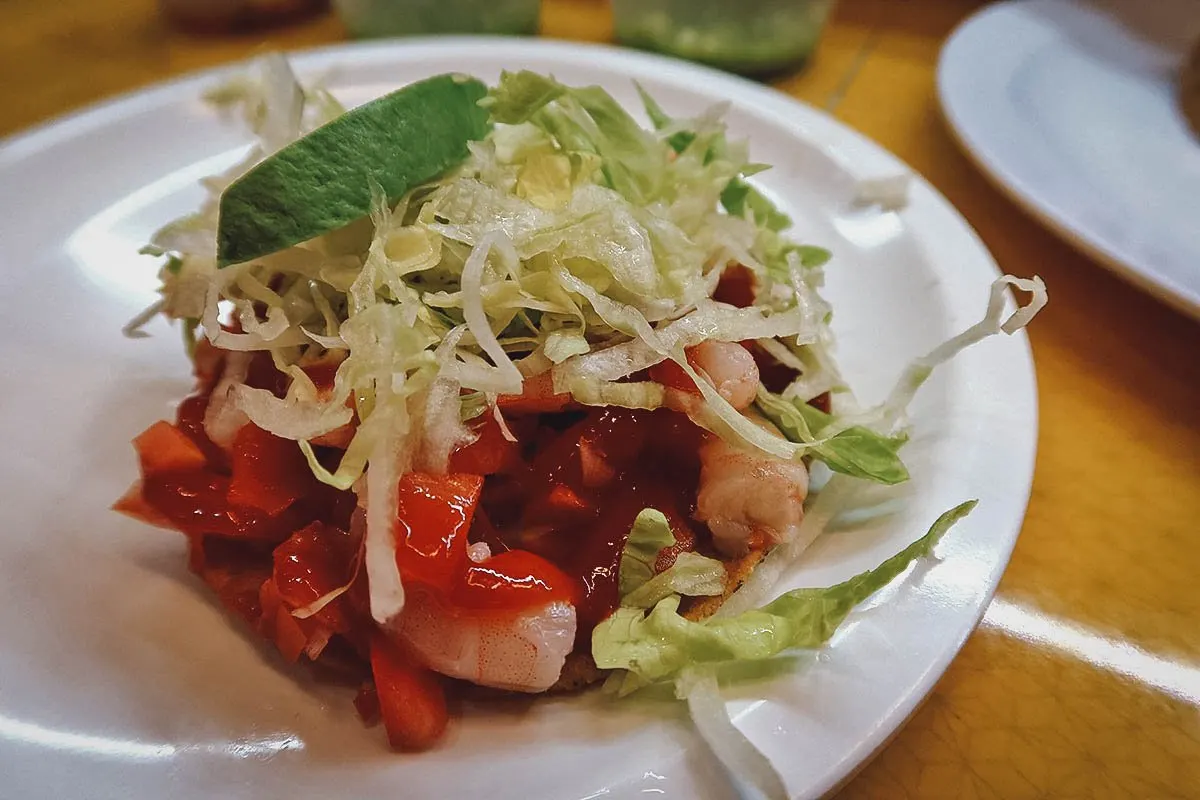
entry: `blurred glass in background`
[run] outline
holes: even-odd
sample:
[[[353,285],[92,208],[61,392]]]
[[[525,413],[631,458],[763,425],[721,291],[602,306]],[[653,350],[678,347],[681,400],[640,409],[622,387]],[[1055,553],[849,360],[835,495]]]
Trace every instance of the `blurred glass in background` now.
[[[811,56],[835,0],[612,0],[616,38],[621,44],[656,51],[750,75],[762,75],[800,66]]]
[[[350,35],[361,37],[374,37],[461,33],[531,35],[537,33],[540,0],[332,0]]]
[[[268,26],[297,18],[327,7],[327,0],[159,0],[159,6],[167,18],[180,27],[201,32],[221,32]]]

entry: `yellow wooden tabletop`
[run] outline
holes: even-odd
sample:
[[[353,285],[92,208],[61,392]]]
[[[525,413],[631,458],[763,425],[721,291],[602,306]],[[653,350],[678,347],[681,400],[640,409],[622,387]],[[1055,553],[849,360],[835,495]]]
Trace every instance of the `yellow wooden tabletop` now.
[[[1118,280],[1047,232],[990,186],[954,145],[939,114],[933,86],[937,53],[948,32],[982,3],[977,0],[843,0],[808,69],[777,81],[778,88],[828,110],[898,155],[937,186],[977,229],[1005,272],[1042,274],[1050,288],[1052,304],[1030,329],[1037,367],[1041,417],[1037,471],[1028,516],[1011,563],[985,619],[926,703],[884,752],[843,789],[842,798],[1017,798],[1200,797],[1200,326]],[[154,0],[3,0],[0,11],[0,136],[98,99],[191,70],[236,60],[265,49],[289,49],[340,41],[346,34],[332,15],[256,34],[198,37],[173,31],[156,17]],[[553,37],[605,41],[612,31],[607,6],[596,0],[545,0],[543,34]]]

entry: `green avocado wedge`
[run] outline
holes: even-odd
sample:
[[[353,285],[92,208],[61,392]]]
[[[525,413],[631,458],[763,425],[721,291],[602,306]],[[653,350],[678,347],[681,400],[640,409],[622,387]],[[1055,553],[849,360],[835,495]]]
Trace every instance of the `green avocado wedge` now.
[[[372,181],[380,185],[392,203],[414,187],[433,179],[467,158],[469,141],[482,139],[490,129],[489,113],[477,104],[487,93],[487,87],[475,78],[446,74],[419,81],[347,112],[268,157],[227,188],[220,198],[218,233],[218,268],[241,263],[275,252],[339,228],[369,214]]]

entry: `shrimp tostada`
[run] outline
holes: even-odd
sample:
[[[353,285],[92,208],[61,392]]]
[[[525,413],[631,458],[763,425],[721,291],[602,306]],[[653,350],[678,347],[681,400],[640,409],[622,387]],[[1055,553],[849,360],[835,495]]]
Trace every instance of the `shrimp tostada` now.
[[[615,695],[671,681],[683,697],[714,690],[714,667],[822,645],[851,609],[928,551],[971,503],[949,510],[926,534],[880,567],[834,587],[768,595],[774,580],[818,532],[829,513],[805,515],[811,486],[835,503],[836,482],[903,482],[904,408],[934,366],[987,335],[1021,328],[1046,301],[1041,280],[1004,278],[994,283],[985,319],[910,366],[883,404],[859,407],[832,359],[829,306],[818,292],[828,251],[784,236],[791,222],[746,178],[767,167],[750,161],[746,143],[727,138],[719,107],[693,118],[671,118],[642,91],[647,129],[599,87],[574,88],[530,72],[504,73],[493,88],[465,75],[437,75],[347,112],[323,89],[300,87],[282,57],[267,57],[258,73],[215,88],[208,99],[243,114],[259,141],[242,162],[205,183],[210,198],[197,213],[160,229],[144,252],[162,258],[161,299],[130,325],[131,335],[158,313],[180,323],[198,384],[172,422],[158,421],[135,440],[142,475],[115,508],[187,536],[190,567],[232,613],[273,643],[288,662],[313,661],[346,672],[361,683],[356,708],[367,722],[382,718],[392,746],[414,750],[435,744],[447,726],[446,693],[463,682],[515,692],[571,691],[600,680]],[[1031,301],[1003,321],[1009,285],[1031,292]]]

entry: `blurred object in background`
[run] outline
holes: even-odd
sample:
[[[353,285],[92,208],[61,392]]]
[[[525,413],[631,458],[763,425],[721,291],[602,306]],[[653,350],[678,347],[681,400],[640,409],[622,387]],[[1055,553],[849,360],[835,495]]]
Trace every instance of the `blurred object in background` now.
[[[1200,138],[1200,38],[1193,45],[1189,56],[1184,62],[1180,76],[1180,103],[1183,114],[1195,135]]]
[[[328,7],[327,0],[159,0],[160,7],[165,16],[178,26],[190,30],[201,32],[222,32],[263,27],[292,20]]]
[[[531,35],[537,33],[540,0],[332,0],[350,35],[361,37],[377,37],[461,33]]]
[[[800,66],[808,59],[816,44],[835,0],[613,0],[615,34],[620,44],[654,50],[745,74],[762,75]]]

